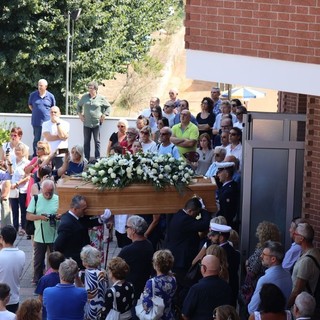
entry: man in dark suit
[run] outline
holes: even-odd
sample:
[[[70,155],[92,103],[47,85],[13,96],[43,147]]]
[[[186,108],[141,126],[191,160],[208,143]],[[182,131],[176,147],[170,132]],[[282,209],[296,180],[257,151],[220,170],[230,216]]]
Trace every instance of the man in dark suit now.
[[[237,183],[233,180],[234,168],[234,162],[221,162],[216,164],[218,169],[215,177],[219,190],[218,188],[217,196],[220,208],[216,215],[225,217],[228,225],[232,227],[233,229],[238,230],[238,226],[233,224],[234,219],[236,218],[239,206],[239,189]]]
[[[200,267],[201,267],[201,273],[203,277],[199,282],[191,287],[185,300],[184,301],[182,311],[182,318],[185,320],[197,320],[212,319],[212,315],[215,308],[222,305],[230,304],[231,300],[231,289],[227,282],[219,277],[220,268],[221,268],[219,259],[215,256],[211,255],[206,255],[202,260]]]
[[[185,203],[185,208],[180,210],[174,214],[170,221],[167,229],[166,248],[170,250],[174,257],[174,264],[173,269],[177,282],[177,288],[176,295],[177,299],[176,304],[181,305],[187,293],[189,286],[186,287],[185,280],[185,276],[199,250],[200,240],[198,232],[207,231],[209,227],[210,219],[210,215],[207,211],[202,209],[202,205],[198,198],[192,198]],[[201,213],[201,217],[199,220],[195,218]]]
[[[236,307],[237,298],[239,289],[239,276],[238,271],[239,273],[240,259],[240,252],[234,249],[232,245],[228,241],[230,234],[231,228],[230,226],[213,223],[211,223],[210,226],[211,231],[210,236],[212,243],[215,243],[222,247],[226,252],[228,264],[229,282],[232,292],[232,305]]]
[[[83,269],[83,266],[80,257],[80,252],[84,246],[90,244],[90,240],[88,232],[89,228],[102,224],[110,218],[111,214],[110,210],[106,209],[104,214],[98,217],[94,217],[85,216],[85,212],[87,208],[87,203],[85,198],[80,195],[75,195],[72,199],[69,211],[62,215],[59,227],[58,228],[58,235],[54,244],[54,250],[63,253],[66,258],[71,258],[75,260],[79,267]]]

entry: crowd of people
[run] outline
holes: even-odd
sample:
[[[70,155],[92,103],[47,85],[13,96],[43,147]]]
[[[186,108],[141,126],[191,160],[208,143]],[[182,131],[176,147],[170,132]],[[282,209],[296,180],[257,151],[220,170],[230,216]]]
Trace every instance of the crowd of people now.
[[[176,158],[184,158],[197,175],[214,179],[217,185],[216,195],[217,212],[208,212],[202,200],[196,197],[189,199],[179,211],[170,215],[133,215],[127,214],[113,215],[108,208],[95,218],[85,215],[88,208],[86,198],[81,195],[74,195],[67,213],[58,214],[59,196],[55,191],[55,184],[61,177],[81,174],[87,167],[89,162],[101,158],[99,126],[110,113],[110,105],[106,98],[98,94],[98,85],[95,81],[88,84],[88,92],[79,101],[77,111],[83,124],[84,142],[69,148],[68,141],[70,124],[61,118],[60,110],[55,104],[55,98],[47,89],[47,82],[42,78],[38,83],[38,90],[32,93],[29,98],[34,137],[31,161],[28,146],[22,142],[23,133],[20,127],[12,127],[9,140],[0,149],[1,210],[0,253],[0,319],[111,319],[116,313],[117,319],[136,319],[140,317],[139,305],[146,314],[155,312],[155,297],[161,298],[163,307],[159,319],[231,320],[248,319],[291,319],[291,314],[297,319],[311,319],[316,309],[315,293],[320,272],[320,251],[313,247],[314,231],[309,221],[301,218],[293,219],[289,230],[293,242],[287,253],[280,241],[280,229],[274,224],[265,220],[258,225],[256,234],[258,242],[255,250],[245,263],[243,281],[240,281],[241,257],[239,250],[240,200],[243,116],[247,111],[238,99],[221,100],[219,88],[212,87],[210,96],[202,99],[200,112],[195,116],[190,113],[188,100],[180,100],[176,89],[169,90],[169,98],[161,109],[159,98],[151,97],[149,108],[143,109],[134,126],[130,127],[126,119],[118,119],[117,130],[110,137],[104,153],[109,158],[115,153],[146,153],[171,154]],[[33,242],[33,260],[34,272],[32,282],[38,296],[19,304],[20,279],[25,263],[25,253],[14,246],[17,235],[29,237]],[[100,246],[106,229],[112,234],[114,227],[120,252],[118,256],[106,261]],[[90,158],[91,135],[95,143],[94,159]],[[29,231],[28,225],[33,227],[34,231]]]

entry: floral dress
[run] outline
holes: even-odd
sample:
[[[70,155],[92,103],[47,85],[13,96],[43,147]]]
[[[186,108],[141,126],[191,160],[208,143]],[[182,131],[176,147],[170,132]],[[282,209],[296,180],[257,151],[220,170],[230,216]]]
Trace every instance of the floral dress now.
[[[174,320],[174,315],[172,309],[172,302],[177,286],[175,277],[168,275],[160,275],[153,278],[155,283],[155,295],[162,298],[164,302],[165,307],[163,315],[160,319],[163,320]],[[146,283],[143,295],[143,303],[149,310],[152,306],[152,300],[153,295],[152,290],[152,281],[150,278]]]
[[[85,306],[85,315],[84,320],[97,320],[105,304],[105,296],[108,285],[106,274],[105,270],[93,269],[85,269],[84,282],[87,293],[91,296]]]

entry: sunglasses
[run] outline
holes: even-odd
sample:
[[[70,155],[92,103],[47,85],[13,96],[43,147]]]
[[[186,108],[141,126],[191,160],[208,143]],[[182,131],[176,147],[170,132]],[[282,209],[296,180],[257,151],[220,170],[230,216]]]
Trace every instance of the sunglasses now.
[[[36,147],[36,149],[40,151],[44,151],[46,149],[42,147]]]
[[[168,132],[162,133],[160,131],[160,135],[168,135]]]
[[[126,126],[122,125],[118,125],[117,127],[120,128],[124,128]]]
[[[238,112],[238,113],[235,114],[237,115],[242,115],[243,113],[242,112]]]
[[[12,134],[9,136],[14,137],[18,137],[18,135],[16,134]]]

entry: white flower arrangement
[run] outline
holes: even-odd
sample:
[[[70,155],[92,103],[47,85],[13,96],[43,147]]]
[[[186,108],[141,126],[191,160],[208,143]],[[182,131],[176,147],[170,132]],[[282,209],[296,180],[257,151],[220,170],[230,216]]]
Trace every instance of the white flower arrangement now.
[[[102,158],[93,165],[90,165],[87,171],[82,173],[83,179],[95,185],[100,189],[123,188],[134,183],[151,183],[157,189],[162,189],[168,186],[175,186],[179,192],[191,182],[194,172],[192,168],[187,164],[183,158],[175,159],[171,154],[159,155],[151,153],[139,153],[135,155],[128,153],[124,155],[116,154],[108,158]]]

